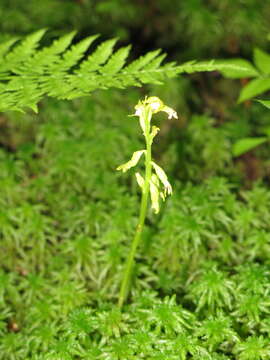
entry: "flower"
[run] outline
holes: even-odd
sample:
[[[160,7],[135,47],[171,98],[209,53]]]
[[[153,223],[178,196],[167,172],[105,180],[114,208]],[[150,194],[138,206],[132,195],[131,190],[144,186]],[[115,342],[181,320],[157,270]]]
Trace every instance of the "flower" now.
[[[135,107],[135,116],[142,116],[143,112],[143,110],[146,106],[150,106],[150,108],[153,114],[157,113],[162,111],[167,113],[168,115],[168,119],[173,119],[171,118],[179,119],[175,110],[165,105],[164,104],[158,97],[154,96],[151,97],[147,97],[141,102],[140,100],[139,102]]]

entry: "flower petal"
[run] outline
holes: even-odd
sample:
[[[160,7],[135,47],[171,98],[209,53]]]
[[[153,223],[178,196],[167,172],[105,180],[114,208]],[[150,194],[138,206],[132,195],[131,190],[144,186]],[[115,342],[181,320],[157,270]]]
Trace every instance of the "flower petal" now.
[[[132,158],[126,163],[119,166],[118,166],[116,170],[123,170],[121,171],[125,172],[131,168],[132,167],[136,166],[142,155],[143,154],[147,151],[144,150],[140,150],[133,153]]]
[[[151,204],[153,209],[156,214],[158,213],[160,209],[159,204],[159,198],[160,194],[159,189],[159,181],[156,175],[154,174],[153,174],[150,181],[150,190]]]
[[[177,115],[176,111],[169,107],[165,106],[163,106],[165,107],[161,110],[167,113],[168,115],[168,119],[172,119],[173,118],[178,119],[178,115]]]
[[[167,176],[162,168],[156,164],[156,163],[152,161],[152,164],[156,173],[157,176],[162,183],[164,187],[164,196],[172,194],[172,189],[171,185],[168,180]]]
[[[137,182],[141,189],[144,190],[144,185],[145,181],[143,177],[142,177],[140,173],[136,172],[135,174]]]

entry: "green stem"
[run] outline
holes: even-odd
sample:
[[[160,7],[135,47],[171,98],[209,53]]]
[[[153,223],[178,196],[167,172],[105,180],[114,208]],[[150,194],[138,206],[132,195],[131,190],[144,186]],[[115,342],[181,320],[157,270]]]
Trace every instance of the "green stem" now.
[[[144,135],[146,140],[145,170],[145,175],[144,184],[141,201],[139,219],[134,238],[133,239],[130,252],[127,259],[125,267],[124,274],[121,285],[119,296],[118,304],[121,309],[128,295],[129,290],[130,286],[130,281],[132,273],[136,251],[140,242],[146,216],[149,195],[150,183],[152,172],[152,166],[151,162],[152,158],[151,151],[151,141],[150,128],[151,113],[148,109],[143,115],[146,120],[145,122],[146,126]]]

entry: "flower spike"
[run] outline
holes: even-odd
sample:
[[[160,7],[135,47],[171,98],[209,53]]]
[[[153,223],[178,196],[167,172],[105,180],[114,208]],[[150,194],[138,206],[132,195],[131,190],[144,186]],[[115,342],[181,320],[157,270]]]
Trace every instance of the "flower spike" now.
[[[135,112],[132,116],[138,116],[140,125],[143,131],[143,134],[145,138],[146,148],[147,149],[134,152],[130,160],[126,163],[118,167],[117,170],[121,170],[124,172],[137,165],[138,162],[143,154],[145,158],[145,173],[144,177],[138,172],[135,173],[136,179],[142,193],[140,210],[139,221],[133,241],[130,253],[127,260],[119,295],[119,306],[121,308],[127,297],[130,286],[130,281],[137,247],[140,241],[142,232],[146,217],[149,197],[151,201],[151,206],[156,215],[160,210],[160,199],[165,200],[166,196],[172,194],[172,188],[163,169],[154,162],[152,160],[151,146],[156,135],[158,134],[159,128],[151,124],[152,116],[159,112],[166,112],[169,119],[178,118],[176,111],[165,105],[157,96],[152,96],[150,97],[146,97],[135,106]]]

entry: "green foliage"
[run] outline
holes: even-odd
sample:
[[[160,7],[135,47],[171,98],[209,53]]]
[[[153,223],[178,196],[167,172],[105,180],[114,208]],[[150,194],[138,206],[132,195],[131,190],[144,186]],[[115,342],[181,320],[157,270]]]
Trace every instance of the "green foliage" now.
[[[267,138],[263,137],[259,138],[245,138],[240,140],[234,144],[233,151],[234,156],[239,156],[249,151],[266,142],[267,140]]]
[[[267,137],[262,137],[244,138],[237,141],[233,146],[233,152],[234,156],[239,156],[246,153],[247,152],[268,141],[269,140],[270,132],[270,127],[268,126],[262,130],[266,133]],[[270,106],[269,101],[265,100],[258,100],[258,102],[265,106],[265,107],[270,108]]]
[[[210,308],[212,313],[215,313],[216,309],[222,309],[224,306],[229,309],[231,308],[231,305],[234,294],[234,285],[223,272],[217,270],[217,265],[212,263],[205,263],[205,267],[201,269],[201,275],[199,279],[194,276],[194,278],[189,285],[189,295],[190,297],[196,305],[196,310],[199,311],[204,307]]]
[[[140,39],[138,46],[151,44],[155,47],[167,48],[178,54],[180,44],[181,51],[180,56],[185,59],[194,58],[203,58],[207,56],[215,57],[219,54],[249,54],[252,43],[264,48],[267,44],[268,23],[270,7],[268,2],[259,2],[255,0],[248,0],[244,3],[240,0],[230,0],[223,2],[212,0],[210,5],[200,0],[181,3],[177,0],[171,0],[169,4],[166,0],[151,2],[116,0],[70,0],[66,1],[54,0],[43,0],[41,5],[34,0],[24,2],[17,0],[2,0],[0,6],[1,23],[0,28],[2,33],[15,34],[24,34],[43,28],[53,29],[53,35],[63,34],[74,29],[79,29],[81,34],[101,33],[105,36],[119,37],[130,43],[133,38]]]
[[[161,84],[164,79],[175,77],[181,73],[190,73],[204,71],[211,71],[226,68],[238,68],[238,66],[209,62],[198,62],[192,61],[182,65],[177,65],[173,63],[161,64],[165,56],[158,50],[150,52],[125,66],[126,60],[130,50],[129,46],[120,48],[113,54],[113,48],[117,39],[104,41],[84,59],[85,52],[97,36],[91,36],[70,47],[75,32],[70,33],[54,41],[52,45],[38,49],[39,42],[45,31],[40,30],[27,37],[17,44],[13,45],[14,41],[10,40],[3,43],[1,48],[0,71],[0,111],[19,110],[29,107],[37,111],[37,102],[47,95],[59,99],[72,99],[88,95],[95,90],[114,87],[122,89],[131,86],[140,86],[144,84]]]
[[[247,86],[244,87],[240,94],[238,102],[242,102],[249,99],[250,99],[259,95],[269,90],[270,88],[270,79],[266,77],[261,77],[263,78],[258,78],[250,81]]]
[[[232,359],[253,357],[261,359],[267,358],[269,345],[265,340],[269,335],[269,221],[270,201],[268,188],[258,184],[253,189],[244,191],[224,178],[211,176],[205,181],[205,171],[198,172],[199,163],[213,174],[225,172],[222,165],[218,166],[205,155],[191,170],[197,175],[192,184],[190,173],[180,174],[185,181],[174,180],[174,193],[156,221],[150,215],[136,260],[134,285],[131,295],[133,303],[125,305],[122,312],[115,306],[123,269],[123,261],[127,257],[130,239],[136,226],[138,191],[135,181],[115,174],[115,168],[127,159],[131,152],[142,147],[137,120],[127,117],[137,99],[141,97],[137,90],[130,91],[123,106],[121,90],[94,94],[91,98],[65,102],[51,100],[44,103],[39,115],[10,114],[8,119],[13,136],[20,134],[20,142],[15,138],[12,150],[1,149],[0,206],[1,235],[0,252],[4,254],[0,279],[0,334],[0,357],[4,359],[124,359],[128,357],[156,359],[162,358],[199,359]],[[189,146],[188,153],[194,160],[199,148],[208,146],[218,135],[214,120],[206,116],[195,116],[192,123],[180,132],[186,144],[193,138],[199,145]],[[159,135],[161,148],[168,148],[163,157],[157,145],[155,157],[169,169],[168,177],[174,179],[173,173],[178,173],[179,159],[169,156],[171,149],[168,139],[176,132],[174,126]],[[227,130],[222,129],[219,141],[229,141]],[[29,139],[28,131],[31,123],[36,125]],[[20,123],[28,125],[24,127],[11,126]],[[234,167],[229,160],[227,167]],[[199,133],[206,137],[200,140]]]
[[[211,316],[210,318],[204,320],[201,324],[197,331],[197,336],[198,336],[205,340],[210,349],[211,350],[215,350],[220,347],[224,349],[228,348],[231,344],[239,342],[239,338],[233,328],[232,320],[227,316],[221,315],[223,314],[219,314],[215,317]]]
[[[270,73],[270,64],[269,66],[270,59],[270,55],[258,48],[255,48],[254,51],[254,62],[257,68],[262,74],[269,75]]]
[[[231,144],[226,129],[216,126],[216,120],[206,115],[193,115],[191,119],[190,124],[187,130],[187,143],[184,149],[185,157],[190,159],[191,164],[187,166],[187,171],[191,177],[195,177],[199,171],[199,177],[203,176],[204,177],[216,174],[222,169],[222,170],[232,163],[231,150]],[[199,169],[195,166],[198,165]]]
[[[227,64],[236,64],[240,67],[242,67],[246,69],[244,71],[240,69],[226,69],[221,71],[224,76],[233,79],[250,78],[254,77],[259,76],[259,73],[253,65],[248,61],[244,59],[236,58],[237,59],[223,60],[221,61]]]
[[[0,283],[0,358],[8,360],[105,359],[264,360],[269,358],[270,312],[269,291],[270,255],[269,228],[270,194],[267,186],[269,178],[269,153],[265,145],[238,159],[233,159],[233,144],[240,139],[240,149],[242,153],[269,136],[269,115],[258,103],[233,106],[238,88],[214,72],[206,76],[197,74],[180,79],[178,75],[207,71],[220,71],[225,77],[251,79],[240,95],[240,102],[269,90],[269,54],[265,52],[270,8],[268,2],[229,0],[225,2],[214,0],[207,4],[200,0],[178,1],[70,0],[66,1],[52,0],[35,1],[3,0],[0,5],[1,22],[0,67],[0,111],[36,109],[39,102],[39,114],[6,113],[0,116],[0,246],[1,260]],[[156,219],[149,214],[134,268],[133,286],[130,299],[120,312],[116,304],[123,268],[137,220],[139,193],[134,179],[115,174],[115,170],[134,150],[142,148],[137,122],[126,116],[146,90],[129,88],[150,83],[150,92],[158,95],[179,111],[179,121],[162,124],[154,156],[166,170],[175,191]],[[214,61],[181,63],[191,58],[222,57],[230,58],[232,54],[238,58]],[[163,63],[165,55],[154,48],[164,48],[176,62]],[[258,45],[253,54],[253,64],[240,56],[249,57],[251,43]],[[249,176],[255,175],[259,167],[260,183],[249,182]],[[96,33],[102,33],[108,41],[97,40]],[[88,98],[66,102],[60,100],[84,97]],[[269,107],[269,100],[259,100],[264,106]],[[44,27],[54,29],[45,35]],[[116,36],[124,41],[117,45]],[[129,43],[133,43],[134,49],[131,54]],[[34,31],[30,36],[20,36]]]
[[[258,102],[259,102],[263,105],[268,108],[270,108],[270,101],[268,100],[258,100]]]
[[[269,343],[265,337],[261,336],[257,338],[255,337],[249,337],[246,342],[240,344],[236,347],[236,351],[239,355],[239,359],[242,360],[257,360],[266,359],[268,358],[270,354]]]
[[[256,47],[253,52],[253,61],[255,66],[246,60],[240,59],[236,59],[226,60],[223,63],[231,64],[232,63],[239,66],[245,67],[245,70],[230,69],[220,70],[224,75],[230,78],[256,78],[249,81],[247,85],[241,90],[238,100],[239,103],[243,102],[259,95],[269,90],[270,88],[270,78],[269,80],[270,68],[269,64],[270,62],[270,55],[264,51]]]

